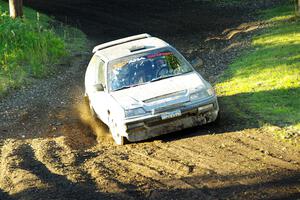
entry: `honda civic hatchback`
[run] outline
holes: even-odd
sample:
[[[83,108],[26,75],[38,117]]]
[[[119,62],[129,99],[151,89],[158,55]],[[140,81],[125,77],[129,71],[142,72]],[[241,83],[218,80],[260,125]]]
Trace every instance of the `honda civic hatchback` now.
[[[149,138],[183,129],[201,125],[215,121],[217,119],[219,108],[216,94],[212,87],[175,48],[159,38],[153,37],[148,34],[135,35],[96,46],[93,51],[94,54],[87,68],[85,76],[85,96],[89,103],[90,110],[92,115],[100,120],[108,126],[113,138],[117,144],[121,145],[128,141],[132,142],[144,140]]]

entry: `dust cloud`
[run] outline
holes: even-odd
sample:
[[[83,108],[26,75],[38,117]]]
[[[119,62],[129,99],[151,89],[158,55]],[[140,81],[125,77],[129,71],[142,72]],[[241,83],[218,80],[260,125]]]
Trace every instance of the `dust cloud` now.
[[[112,138],[108,128],[104,123],[97,119],[96,119],[91,115],[88,103],[83,101],[83,102],[76,104],[74,107],[75,112],[79,118],[80,122],[85,128],[88,131],[96,136],[97,142],[102,142],[100,143],[106,142],[110,143],[112,142]]]

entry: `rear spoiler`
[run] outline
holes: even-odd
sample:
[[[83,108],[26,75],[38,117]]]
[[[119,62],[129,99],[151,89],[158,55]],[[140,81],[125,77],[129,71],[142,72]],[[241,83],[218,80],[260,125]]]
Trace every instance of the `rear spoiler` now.
[[[102,44],[99,45],[94,48],[92,52],[94,53],[100,50],[111,47],[121,44],[133,41],[143,39],[152,37],[151,36],[151,35],[144,33],[146,34],[141,34],[137,35],[124,38],[116,40]]]

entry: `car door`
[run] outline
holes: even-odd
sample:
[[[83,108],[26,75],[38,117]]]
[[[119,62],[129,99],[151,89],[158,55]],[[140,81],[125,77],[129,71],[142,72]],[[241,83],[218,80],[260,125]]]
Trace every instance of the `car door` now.
[[[94,110],[100,119],[102,121],[107,124],[108,122],[108,102],[109,94],[107,93],[106,84],[105,77],[106,79],[105,63],[99,56],[95,55],[92,59],[94,59],[91,67],[92,67],[93,78],[96,80],[92,81],[95,85],[100,84],[102,84],[104,89],[103,91],[98,91],[95,89],[91,92],[90,96],[90,100]]]

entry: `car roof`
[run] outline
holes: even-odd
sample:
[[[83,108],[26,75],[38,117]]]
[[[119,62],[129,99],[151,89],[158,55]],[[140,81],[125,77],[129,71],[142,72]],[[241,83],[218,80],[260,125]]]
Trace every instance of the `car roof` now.
[[[154,37],[152,37],[149,35],[150,36],[145,38],[114,45],[109,47],[98,50],[97,49],[98,46],[102,46],[103,45],[99,45],[95,47],[96,51],[95,53],[96,55],[100,55],[104,57],[109,61],[128,56],[143,52],[147,52],[147,51],[161,48],[166,47],[170,47],[170,45],[164,41],[158,38]]]

